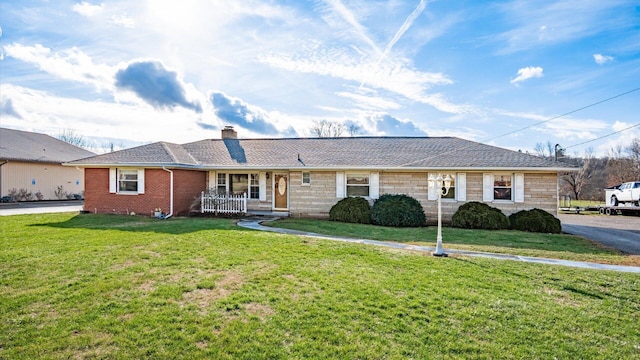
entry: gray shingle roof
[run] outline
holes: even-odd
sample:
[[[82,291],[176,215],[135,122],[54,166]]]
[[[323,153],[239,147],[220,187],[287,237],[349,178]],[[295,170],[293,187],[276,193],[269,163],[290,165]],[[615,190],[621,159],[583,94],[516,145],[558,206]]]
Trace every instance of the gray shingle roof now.
[[[284,169],[303,168],[326,169],[337,168],[404,168],[408,169],[415,168],[516,168],[567,169],[568,165],[547,160],[535,156],[475,142],[452,137],[347,137],[341,138],[242,139],[209,139],[180,145],[161,142],[72,162],[73,165],[95,166],[103,164],[120,165],[133,165],[180,166],[200,168],[280,168]]]
[[[94,156],[94,153],[44,134],[23,131],[4,128],[0,128],[0,160],[26,161],[33,162],[61,163]]]

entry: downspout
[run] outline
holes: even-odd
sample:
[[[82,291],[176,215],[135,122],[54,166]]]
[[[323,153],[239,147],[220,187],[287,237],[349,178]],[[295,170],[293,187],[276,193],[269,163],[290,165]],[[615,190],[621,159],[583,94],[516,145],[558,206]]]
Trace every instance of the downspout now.
[[[3,160],[0,164],[0,196],[2,196],[2,171],[1,167],[9,162],[8,160]]]
[[[163,166],[162,169],[170,173],[170,213],[165,216],[164,219],[166,219],[172,216],[173,215],[174,201],[174,193],[173,189],[174,177],[173,171],[170,170]]]

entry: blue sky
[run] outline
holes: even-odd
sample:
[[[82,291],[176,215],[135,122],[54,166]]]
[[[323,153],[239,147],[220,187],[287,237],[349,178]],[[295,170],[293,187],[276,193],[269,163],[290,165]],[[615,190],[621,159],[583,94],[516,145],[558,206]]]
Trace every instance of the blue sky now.
[[[454,136],[508,148],[533,152],[537,143],[561,144],[571,154],[582,155],[587,148],[604,155],[611,147],[624,146],[640,133],[640,90],[562,117],[549,119],[640,87],[640,6],[636,0],[516,1],[373,1],[369,0],[267,1],[186,0],[176,1],[1,1],[0,6],[0,126],[55,135],[71,128],[100,146],[109,141],[126,146],[157,141],[181,143],[219,137],[222,126],[234,125],[242,138],[309,136],[313,122],[325,120],[358,126],[360,135],[387,136]]]

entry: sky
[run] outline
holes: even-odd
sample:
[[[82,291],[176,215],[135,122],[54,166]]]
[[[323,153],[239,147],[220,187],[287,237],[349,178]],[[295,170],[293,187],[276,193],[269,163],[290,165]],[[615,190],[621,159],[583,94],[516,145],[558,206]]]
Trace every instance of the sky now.
[[[269,0],[93,1],[1,0],[0,5],[0,127],[58,135],[69,130],[85,137],[97,152],[160,141],[180,143],[220,137],[221,127],[234,125],[240,138],[309,137],[314,124],[325,120],[352,128],[354,136],[452,136],[531,153],[541,144],[559,144],[569,154],[582,157],[588,150],[600,156],[640,136],[640,4],[635,0],[503,1],[349,0]]]

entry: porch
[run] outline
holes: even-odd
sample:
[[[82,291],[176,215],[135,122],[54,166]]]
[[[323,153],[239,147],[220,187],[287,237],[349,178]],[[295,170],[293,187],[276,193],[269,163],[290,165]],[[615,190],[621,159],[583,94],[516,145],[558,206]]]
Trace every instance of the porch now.
[[[248,198],[246,192],[238,195],[224,193],[210,192],[202,192],[201,193],[201,213],[228,214],[235,214],[261,216],[289,217],[289,212],[285,211],[262,210],[254,209],[255,210],[248,209]]]

